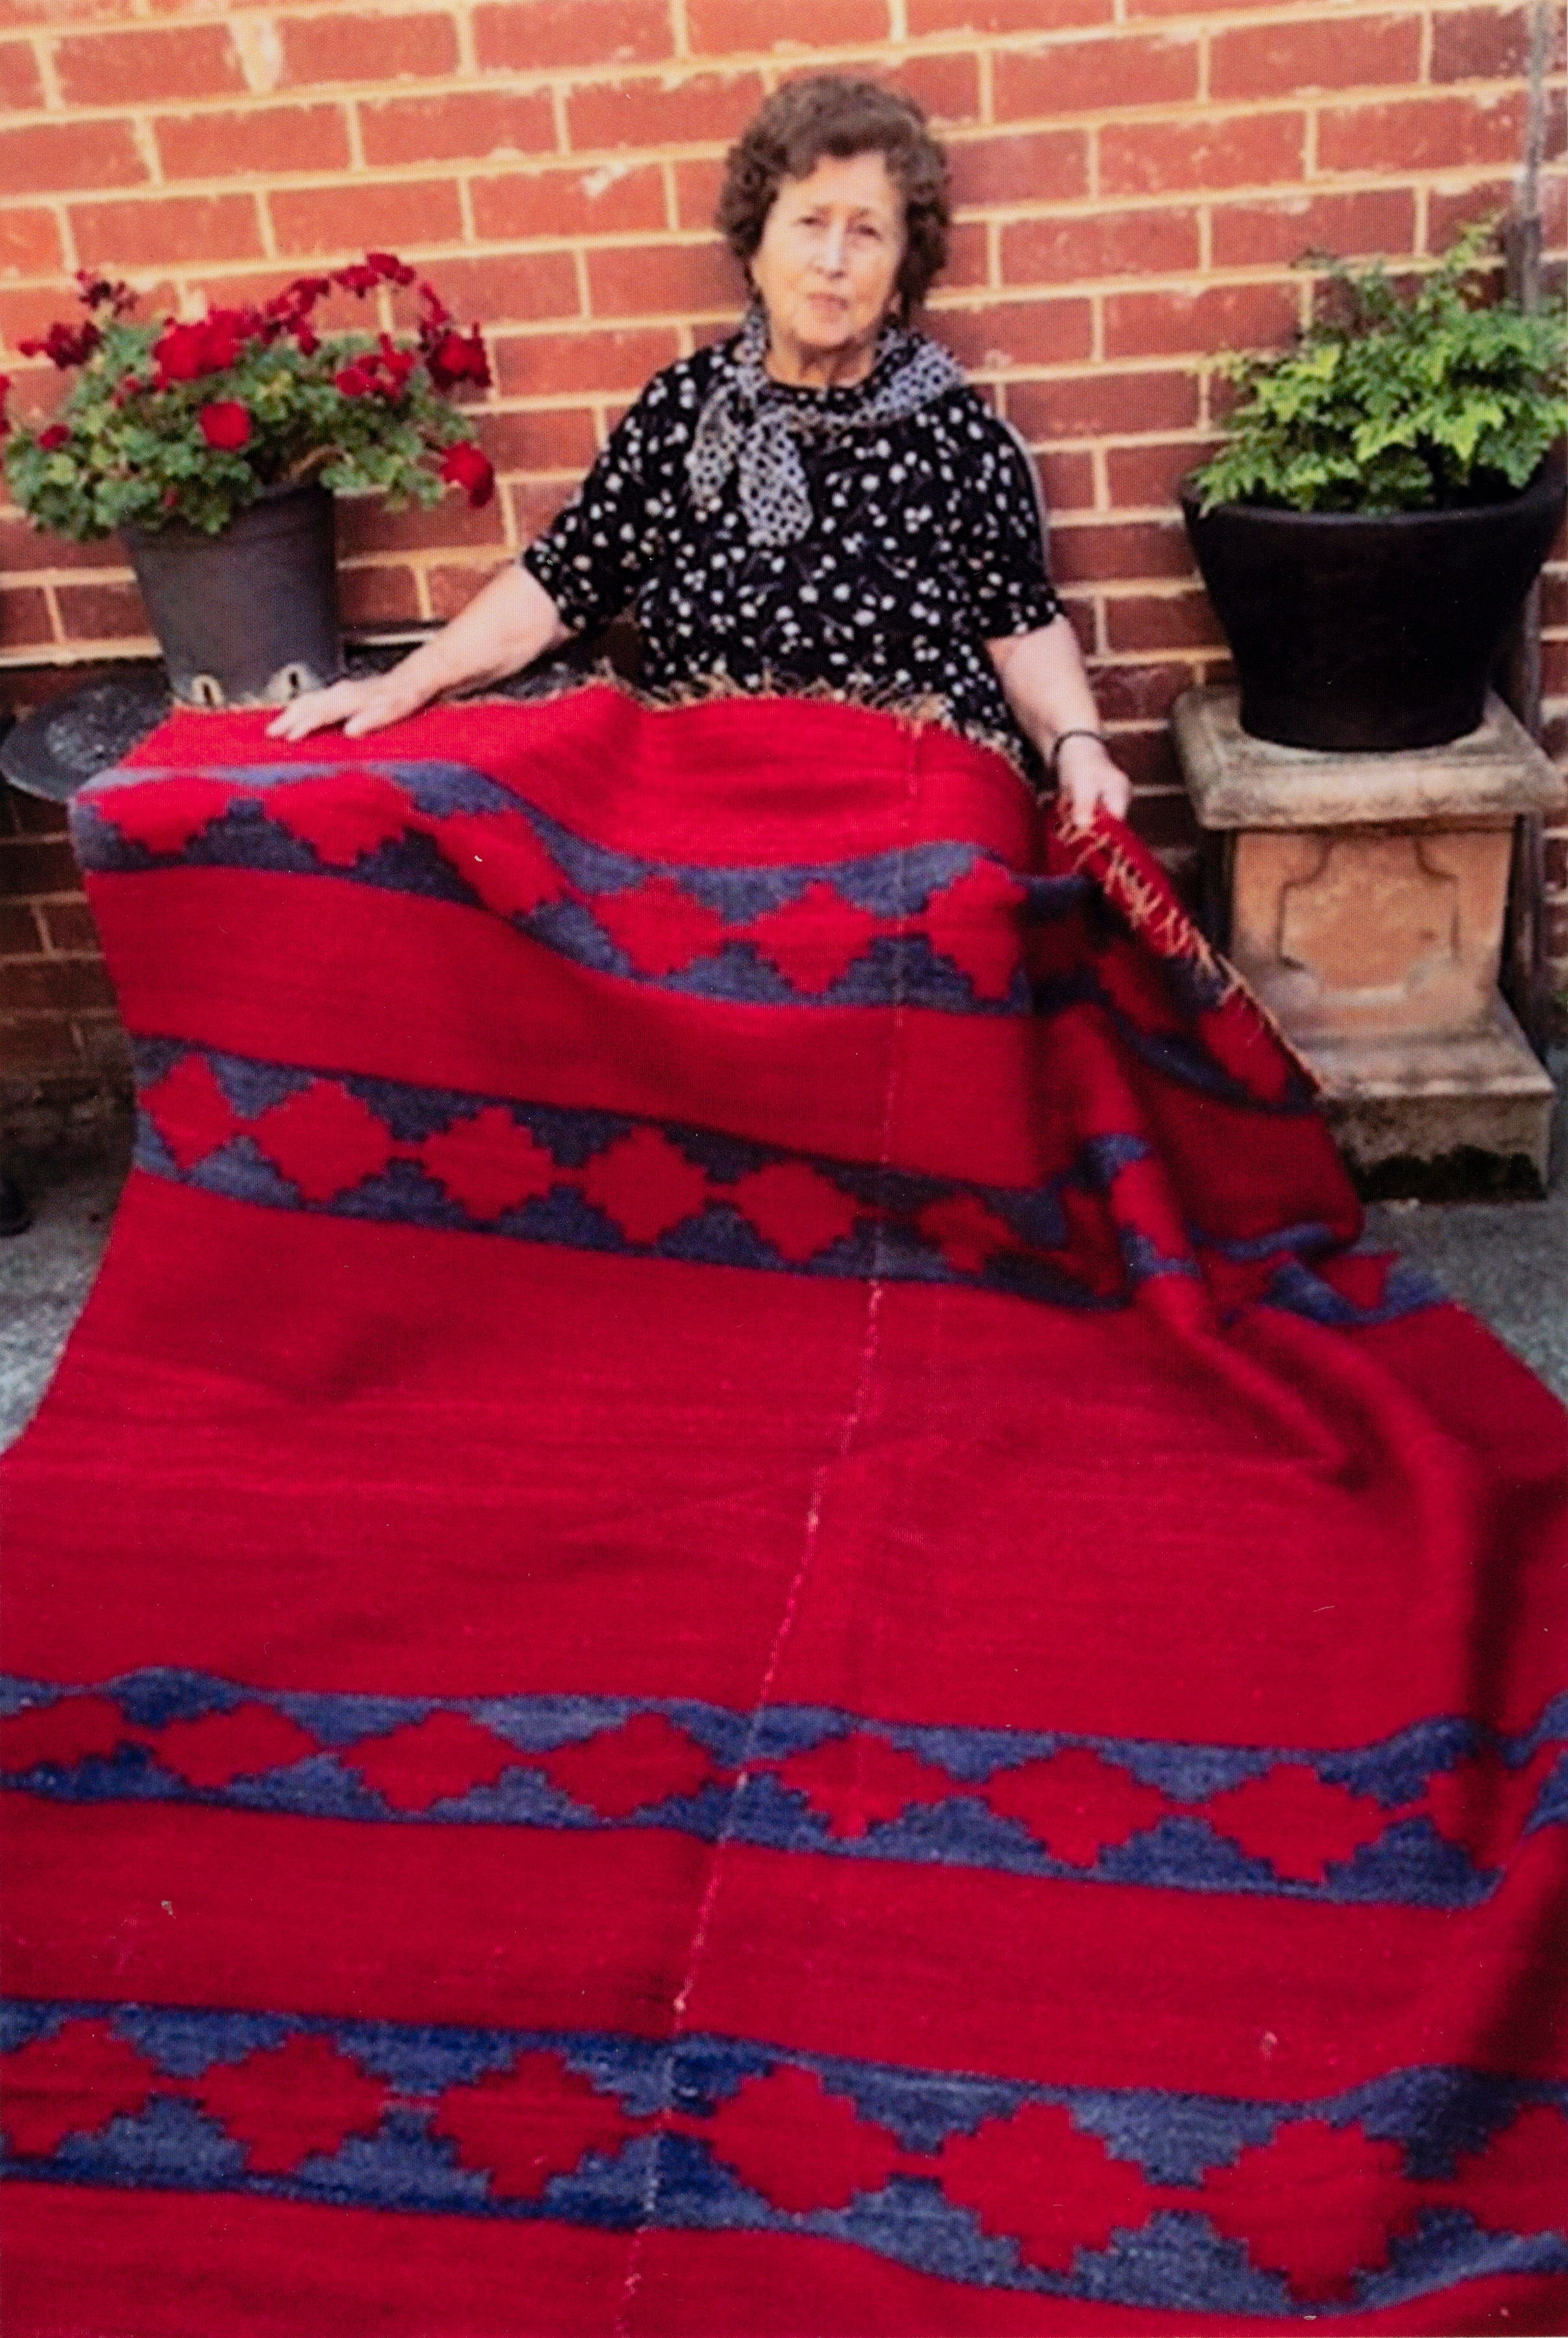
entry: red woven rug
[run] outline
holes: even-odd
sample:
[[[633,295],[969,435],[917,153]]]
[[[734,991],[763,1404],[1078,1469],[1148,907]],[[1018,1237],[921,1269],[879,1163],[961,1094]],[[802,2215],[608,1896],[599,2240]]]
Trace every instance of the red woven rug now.
[[[600,686],[547,705],[447,709],[362,742],[269,743],[259,717],[181,717],[82,796],[76,832],[139,1063],[140,1147],[100,1282],[37,1421],[5,1463],[5,2338],[761,2333],[799,2338],[1139,2331],[1559,2331],[1568,2326],[1568,2068],[1561,1919],[1568,1806],[1563,1412],[1488,1335],[1396,1263],[1345,1254],[1359,1214],[1297,1073],[1121,832],[1047,845],[1009,768],[939,730],[826,703],[724,702],[656,712]]]

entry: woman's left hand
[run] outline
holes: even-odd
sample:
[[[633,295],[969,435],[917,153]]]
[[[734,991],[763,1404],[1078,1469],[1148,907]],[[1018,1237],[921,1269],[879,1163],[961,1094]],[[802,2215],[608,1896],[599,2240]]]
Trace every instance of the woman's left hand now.
[[[1059,809],[1068,826],[1086,826],[1102,810],[1120,820],[1126,819],[1131,799],[1131,783],[1097,737],[1079,733],[1064,739],[1056,756]]]

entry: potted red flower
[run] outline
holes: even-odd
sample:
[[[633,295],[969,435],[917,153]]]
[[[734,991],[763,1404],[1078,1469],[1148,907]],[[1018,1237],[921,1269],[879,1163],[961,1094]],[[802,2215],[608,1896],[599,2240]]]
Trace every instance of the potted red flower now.
[[[332,523],[333,493],[381,493],[392,506],[434,503],[454,484],[479,506],[494,492],[491,466],[451,398],[456,389],[486,388],[491,378],[479,329],[462,331],[432,288],[393,253],[377,252],[332,273],[300,277],[262,307],[215,308],[199,319],[139,319],[125,286],[81,271],[84,319],[21,346],[77,376],[54,420],[10,428],[3,458],[13,497],[38,527],[83,542],[118,532],[123,538],[179,698],[210,703],[282,697],[331,679],[340,671]],[[366,299],[384,287],[417,287],[418,321],[415,334],[318,332],[315,314],[335,289]]]

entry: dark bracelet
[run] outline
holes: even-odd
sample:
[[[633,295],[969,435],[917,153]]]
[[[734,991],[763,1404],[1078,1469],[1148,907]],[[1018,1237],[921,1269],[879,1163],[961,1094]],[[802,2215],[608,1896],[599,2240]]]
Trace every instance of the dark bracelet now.
[[[1104,735],[1096,730],[1080,727],[1066,729],[1056,735],[1048,760],[1048,772],[1054,783],[1059,780],[1058,765],[1061,750],[1067,741],[1078,737],[1093,738],[1103,746],[1106,742]]]

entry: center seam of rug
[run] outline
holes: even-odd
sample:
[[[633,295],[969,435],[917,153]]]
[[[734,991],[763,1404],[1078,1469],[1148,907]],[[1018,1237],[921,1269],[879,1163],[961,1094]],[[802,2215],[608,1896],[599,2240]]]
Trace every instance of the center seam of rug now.
[[[662,2153],[673,2115],[674,2057],[710,1930],[724,1853],[732,1836],[735,1818],[751,1774],[750,1767],[774,1684],[816,1557],[829,1471],[846,1459],[865,1416],[877,1358],[887,1264],[885,1212],[878,1207],[874,1223],[871,1271],[867,1280],[856,1379],[833,1453],[813,1474],[804,1522],[801,1549],[766,1661],[723,1822],[716,1837],[680,1986],[671,2005],[670,2072],[654,2136],[641,2216],[632,2237],[613,2338],[631,2338],[631,2316],[641,2279],[643,2250],[658,2209]],[[900,972],[890,1007],[877,1164],[883,1181],[892,1165],[894,1115],[906,1013],[905,982]],[[911,723],[907,732],[903,837],[898,848],[898,899],[901,915],[908,916],[909,833],[919,789],[920,728]]]

